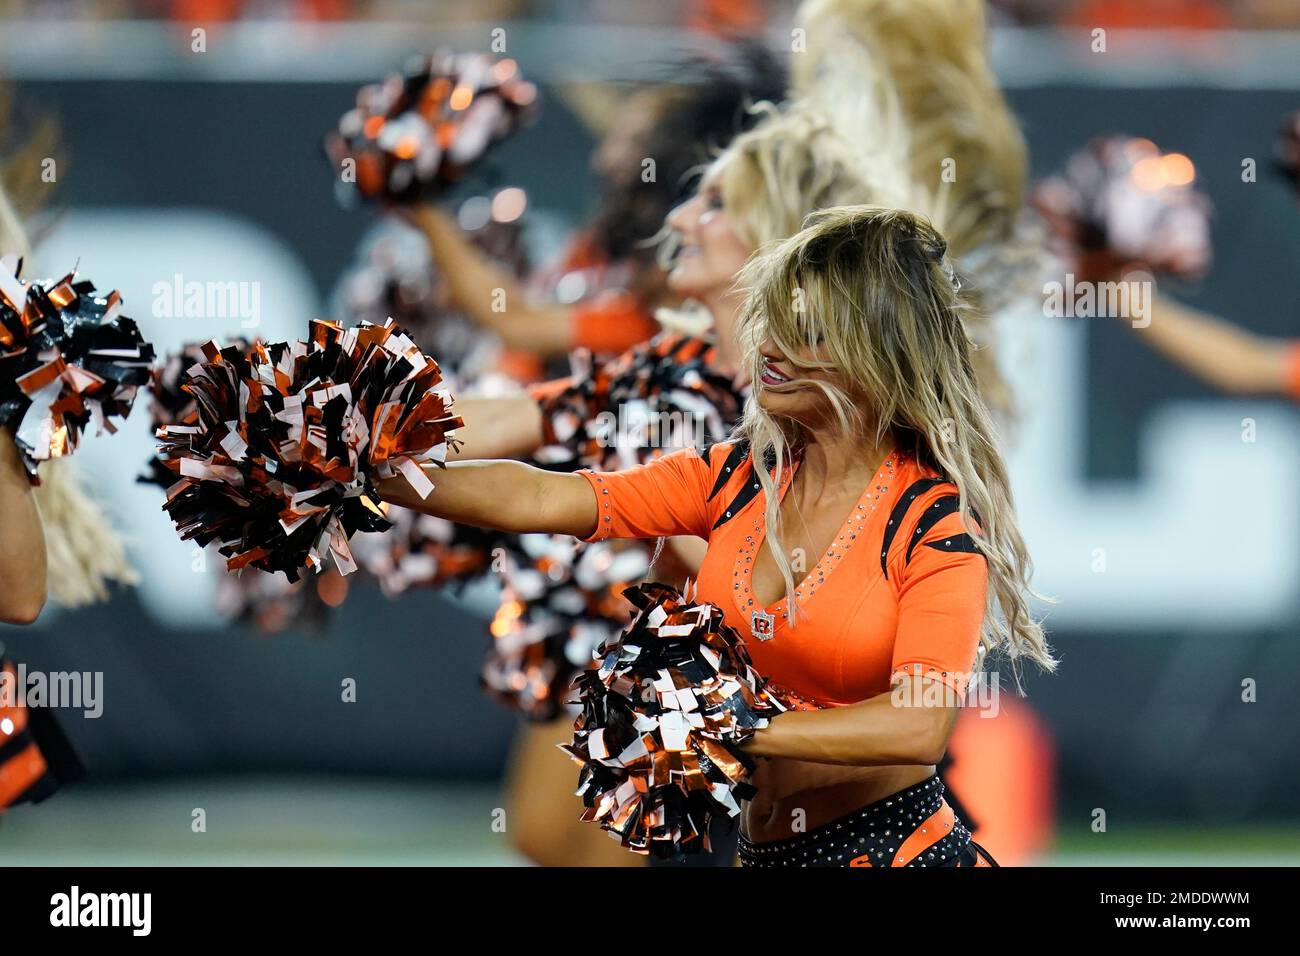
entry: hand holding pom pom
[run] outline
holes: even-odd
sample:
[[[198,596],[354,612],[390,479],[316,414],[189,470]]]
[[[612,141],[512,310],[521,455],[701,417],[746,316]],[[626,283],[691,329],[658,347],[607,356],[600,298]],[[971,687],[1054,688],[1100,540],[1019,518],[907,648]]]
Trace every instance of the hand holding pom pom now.
[[[154,353],[133,320],[120,314],[121,298],[116,291],[100,297],[90,281],[76,281],[74,272],[52,283],[26,283],[17,278],[21,262],[13,255],[0,259],[0,426],[11,428],[33,483],[39,462],[73,453],[87,424],[94,419],[99,431],[116,431],[111,418],[127,418],[139,387],[147,382]]]
[[[357,95],[357,106],[341,118],[338,128],[326,137],[325,150],[341,179],[342,196],[350,197],[353,189],[368,200],[383,199],[402,202],[431,197],[458,179],[495,143],[515,132],[529,116],[537,95],[536,87],[521,78],[516,62],[479,53],[445,53],[412,59],[403,75],[391,75],[382,83],[363,87]]]
[[[333,322],[312,321],[310,341],[253,346],[245,355],[236,347],[219,350],[213,342],[204,348],[208,361],[189,370],[185,387],[197,402],[197,422],[160,427],[160,458],[177,476],[164,505],[183,538],[204,545],[216,540],[230,570],[251,566],[266,571],[283,571],[292,582],[305,565],[319,571],[332,558],[344,575],[356,568],[347,543],[353,533],[388,529],[373,481],[402,474],[422,499],[434,487],[420,465],[444,463],[452,431],[464,423],[449,414],[450,396],[434,389],[441,380],[439,368],[393,323],[344,329]]]
[[[1079,280],[1098,281],[1112,279],[1133,267],[1188,278],[1199,276],[1208,268],[1211,257],[1208,199],[1194,188],[1195,171],[1190,159],[1179,153],[1163,153],[1150,140],[1115,136],[1098,139],[1070,158],[1063,172],[1042,182],[1034,192],[1033,203],[1047,220],[1064,261]]]
[[[577,681],[583,712],[576,724],[573,743],[563,747],[582,767],[578,791],[587,807],[582,819],[597,822],[635,852],[667,857],[710,851],[708,831],[712,818],[739,814],[738,801],[752,797],[753,787],[744,780],[754,764],[739,746],[784,709],[754,670],[739,635],[723,622],[723,612],[711,604],[695,604],[671,587],[647,583],[623,593],[638,610],[629,627],[602,646],[600,669],[582,674]]]

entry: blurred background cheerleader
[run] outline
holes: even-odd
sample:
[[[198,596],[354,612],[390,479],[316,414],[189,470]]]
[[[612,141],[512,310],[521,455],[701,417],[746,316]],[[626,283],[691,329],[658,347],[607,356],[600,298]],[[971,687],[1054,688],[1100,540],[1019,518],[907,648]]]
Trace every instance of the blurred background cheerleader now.
[[[572,97],[593,117],[600,117],[610,128],[591,158],[591,171],[597,176],[599,203],[589,221],[581,227],[558,262],[541,273],[530,289],[465,237],[455,218],[432,203],[413,206],[408,214],[427,236],[435,267],[446,278],[453,301],[484,329],[495,333],[507,348],[546,359],[563,356],[576,347],[599,353],[618,353],[651,337],[657,329],[652,313],[671,296],[652,240],[667,213],[689,191],[694,170],[745,124],[748,105],[782,97],[785,89],[785,67],[757,41],[737,40],[719,46],[717,54],[682,61],[663,70],[665,80],[627,94],[607,86],[579,86]]]

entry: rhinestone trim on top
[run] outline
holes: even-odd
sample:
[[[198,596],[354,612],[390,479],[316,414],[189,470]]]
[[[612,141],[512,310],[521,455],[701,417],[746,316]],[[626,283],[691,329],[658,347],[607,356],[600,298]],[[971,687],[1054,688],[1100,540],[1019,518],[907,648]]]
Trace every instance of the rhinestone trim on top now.
[[[851,546],[892,485],[901,456],[896,450],[889,454],[841,526],[836,537],[814,567],[795,588],[796,601],[811,599]],[[755,521],[752,533],[745,536],[745,546],[739,551],[733,571],[733,592],[738,610],[750,620],[751,636],[764,641],[771,640],[775,633],[777,618],[788,618],[787,596],[766,608],[756,604],[750,583],[754,561],[765,537],[763,507],[755,508]],[[790,470],[777,491],[782,501],[793,479],[794,470]]]

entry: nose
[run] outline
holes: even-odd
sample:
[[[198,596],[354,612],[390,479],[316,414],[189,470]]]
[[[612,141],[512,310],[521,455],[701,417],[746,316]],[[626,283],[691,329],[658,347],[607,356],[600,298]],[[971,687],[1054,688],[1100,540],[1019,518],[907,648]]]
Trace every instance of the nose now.
[[[686,234],[698,222],[701,200],[700,196],[696,195],[674,207],[666,217],[666,222],[670,229],[679,233]]]
[[[766,335],[760,343],[758,348],[760,355],[764,358],[769,360],[775,364],[780,361],[785,357],[770,335]]]

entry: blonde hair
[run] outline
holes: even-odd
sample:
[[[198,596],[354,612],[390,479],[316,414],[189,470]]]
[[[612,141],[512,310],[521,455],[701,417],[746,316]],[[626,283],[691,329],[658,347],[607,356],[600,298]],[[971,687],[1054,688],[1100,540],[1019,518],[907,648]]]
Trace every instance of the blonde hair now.
[[[15,210],[9,201],[2,182],[0,182],[0,256],[10,253],[16,253],[25,259],[30,253],[30,249],[25,232]]]
[[[699,188],[717,187],[733,229],[752,250],[796,234],[807,214],[828,206],[869,202],[908,208],[923,204],[924,197],[912,184],[907,161],[908,136],[895,95],[887,86],[865,91],[845,87],[839,91],[848,101],[837,118],[817,99],[798,99],[779,107],[771,103],[758,103],[751,109],[763,117],[753,128],[735,138],[705,171]],[[712,323],[706,312],[690,305],[676,309],[660,309],[655,315],[664,326],[691,334],[701,334]],[[844,126],[871,125],[875,131],[870,144],[855,143],[841,134]],[[671,256],[671,244],[664,249]]]
[[[83,490],[74,461],[70,459],[55,459],[41,464],[41,484],[35,488],[36,501],[41,514],[46,540],[49,594],[54,602],[65,607],[76,607],[105,600],[108,596],[108,581],[131,585],[138,583],[138,577],[128,562],[121,538],[98,503]]]
[[[993,330],[987,316],[1033,294],[1043,264],[1042,243],[1022,209],[1029,164],[1024,140],[987,60],[984,4],[979,0],[806,0],[795,18],[807,32],[807,51],[792,58],[793,87],[802,96],[823,100],[833,117],[844,111],[841,89],[846,82],[863,90],[879,85],[894,90],[906,121],[910,143],[907,161],[913,182],[929,198],[905,207],[924,214],[942,231],[980,309],[966,317],[977,350],[973,357],[985,398],[1000,414],[1011,418],[1014,402],[993,355]],[[839,122],[848,135],[870,140],[874,131],[851,117]]]
[[[754,382],[759,380],[763,359],[758,347],[768,336],[796,368],[832,370],[839,381],[809,380],[827,397],[843,433],[878,443],[889,441],[950,481],[958,488],[961,518],[989,564],[989,596],[982,637],[984,650],[1005,649],[1014,661],[1025,656],[1050,672],[1057,665],[1027,604],[1032,565],[1016,522],[1010,485],[997,445],[995,429],[971,362],[971,343],[962,320],[968,306],[960,300],[944,237],[925,219],[908,211],[849,205],[813,213],[796,236],[766,248],[747,265],[742,278],[750,292],[738,323],[741,343]],[[806,441],[802,425],[767,413],[751,393],[735,436],[748,442],[755,462],[775,459],[775,477],[764,466],[755,469],[767,499],[765,515],[771,551],[785,583],[792,627],[798,614],[792,569],[781,543],[780,497],[777,491],[788,463]],[[972,511],[980,516],[978,531],[971,520]],[[797,357],[811,347],[813,360]]]
[[[135,584],[137,579],[127,560],[121,540],[102,510],[81,488],[75,474],[75,465],[69,460],[51,460],[41,464],[41,484],[35,488],[36,502],[42,518],[46,542],[49,593],[56,603],[69,607],[106,599],[108,581]],[[0,253],[17,252],[26,257],[31,253],[26,234],[2,186],[0,186]]]

